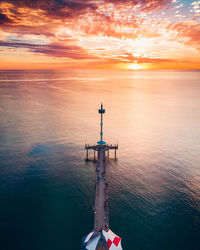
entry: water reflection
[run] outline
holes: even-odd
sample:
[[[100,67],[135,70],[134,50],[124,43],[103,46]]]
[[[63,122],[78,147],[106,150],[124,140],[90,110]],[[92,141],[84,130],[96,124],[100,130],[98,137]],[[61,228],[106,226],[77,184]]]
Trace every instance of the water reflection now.
[[[114,232],[122,236],[124,249],[150,249],[197,249],[200,226],[200,140],[199,121],[200,91],[198,71],[163,71],[144,71],[140,72],[95,70],[73,70],[71,71],[0,71],[0,152],[1,180],[0,193],[4,202],[0,210],[0,216],[5,218],[3,224],[6,229],[4,234],[9,231],[19,249],[25,249],[30,241],[34,240],[34,246],[27,249],[53,249],[59,245],[59,249],[65,249],[71,238],[70,250],[79,249],[81,237],[91,229],[93,224],[92,208],[94,199],[94,186],[95,182],[93,164],[84,162],[84,142],[96,143],[99,136],[99,120],[97,109],[102,101],[106,108],[104,132],[106,142],[119,143],[118,161],[108,163],[108,175],[110,186],[111,220],[110,224]],[[23,245],[16,238],[22,239],[22,234],[28,237]],[[34,229],[36,240],[29,233]],[[19,212],[20,224],[16,216],[17,210]],[[31,214],[35,220],[30,220]],[[55,227],[59,229],[57,234]]]

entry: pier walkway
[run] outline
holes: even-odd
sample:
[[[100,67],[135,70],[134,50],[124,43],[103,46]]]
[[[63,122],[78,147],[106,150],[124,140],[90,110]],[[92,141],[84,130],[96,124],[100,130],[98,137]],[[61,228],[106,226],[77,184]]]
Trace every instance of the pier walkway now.
[[[103,147],[99,149],[98,154],[98,160],[96,169],[97,177],[96,186],[95,205],[95,212],[94,225],[94,229],[98,230],[105,229],[109,228],[109,217],[108,202],[107,189],[108,187],[106,181],[105,159],[105,151]]]

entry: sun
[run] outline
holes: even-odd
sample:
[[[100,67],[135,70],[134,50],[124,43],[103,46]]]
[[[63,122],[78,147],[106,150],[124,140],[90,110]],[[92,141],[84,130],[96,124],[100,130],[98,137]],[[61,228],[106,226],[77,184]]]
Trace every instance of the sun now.
[[[129,69],[138,70],[147,68],[142,65],[138,63],[134,63],[132,64],[128,64],[127,67]]]

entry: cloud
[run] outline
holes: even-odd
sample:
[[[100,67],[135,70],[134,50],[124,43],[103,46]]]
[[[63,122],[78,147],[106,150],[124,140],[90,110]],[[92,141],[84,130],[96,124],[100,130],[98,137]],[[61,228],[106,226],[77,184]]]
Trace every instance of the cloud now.
[[[17,23],[22,16],[23,18],[23,8],[34,10],[40,10],[40,16],[46,16],[52,19],[62,20],[66,20],[72,18],[77,18],[85,14],[92,13],[95,15],[97,10],[104,8],[108,4],[113,4],[118,9],[121,5],[130,11],[136,6],[138,7],[138,10],[146,12],[153,11],[158,11],[167,5],[171,3],[171,0],[103,0],[78,0],[80,1],[74,0],[22,0],[18,1],[14,0],[6,0],[2,2],[0,9],[4,12],[8,14],[8,9],[10,15]]]
[[[126,54],[116,56],[116,58],[110,59],[107,60],[110,62],[114,62],[118,61],[116,62],[121,62],[123,61],[127,63],[157,63],[168,62],[166,63],[173,62],[177,62],[177,60],[170,59],[164,58],[155,58],[143,57],[139,57],[133,56],[133,55],[129,53],[124,53]]]
[[[195,16],[200,16],[200,1],[196,1],[192,3],[191,3],[193,10],[190,11],[192,11],[197,15]]]
[[[11,23],[12,21],[4,14],[0,13],[0,25],[4,24],[5,23]]]
[[[46,55],[48,56],[55,57],[59,57],[75,59],[97,59],[97,57],[93,55],[88,54],[84,49],[76,45],[65,45],[53,43],[45,45],[41,44],[37,44],[25,43],[15,41],[9,42],[4,41],[0,41],[0,47],[5,47],[17,49],[25,49],[33,53]]]
[[[176,38],[181,40],[181,42],[185,44],[193,47],[200,51],[200,42],[199,44],[200,38],[200,24],[193,21],[184,21],[186,22],[181,22],[177,24],[171,25],[170,24],[169,29],[175,31],[177,34]]]
[[[18,1],[14,0],[6,0],[0,4],[0,10],[2,14],[0,18],[1,29],[13,33],[22,34],[33,34],[37,35],[41,34],[47,36],[55,36],[56,31],[61,27],[67,27],[73,30],[78,30],[84,32],[88,35],[92,35],[99,34],[107,36],[111,36],[121,38],[125,37],[133,39],[137,36],[132,30],[141,26],[145,16],[135,16],[134,10],[145,13],[152,11],[158,11],[171,2],[171,0],[93,0],[25,0]],[[108,15],[108,8],[113,4],[113,7]],[[145,34],[148,33],[146,28]],[[130,27],[130,31],[126,31],[129,29]]]
[[[84,60],[89,60],[96,63],[132,63],[136,61],[139,63],[172,63],[176,61],[187,59],[192,55],[196,59],[199,55],[200,48],[199,41],[200,27],[198,22],[180,22],[178,17],[183,17],[183,11],[182,4],[175,0],[2,0],[0,3],[0,46],[3,50],[11,51],[27,51],[35,55],[43,55],[56,58],[68,58],[79,61]],[[195,1],[190,7],[193,12],[189,15],[197,15],[199,10],[199,1]],[[175,58],[175,60],[167,59],[168,58]]]
[[[23,8],[28,8],[34,10],[41,10],[46,16],[58,19],[64,19],[73,17],[84,13],[87,11],[92,11],[96,9],[97,7],[94,1],[86,0],[82,1],[64,0],[22,0],[18,1],[14,0],[7,0],[3,2],[3,6],[9,6],[9,10],[12,15],[16,17],[20,16],[23,12]]]

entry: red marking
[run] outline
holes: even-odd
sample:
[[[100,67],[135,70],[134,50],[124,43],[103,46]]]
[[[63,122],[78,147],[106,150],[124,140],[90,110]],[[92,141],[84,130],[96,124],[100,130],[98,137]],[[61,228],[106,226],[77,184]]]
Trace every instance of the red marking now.
[[[120,237],[115,237],[113,241],[113,242],[117,247],[121,239]]]
[[[108,248],[110,248],[112,244],[112,242],[109,238],[107,241]]]

